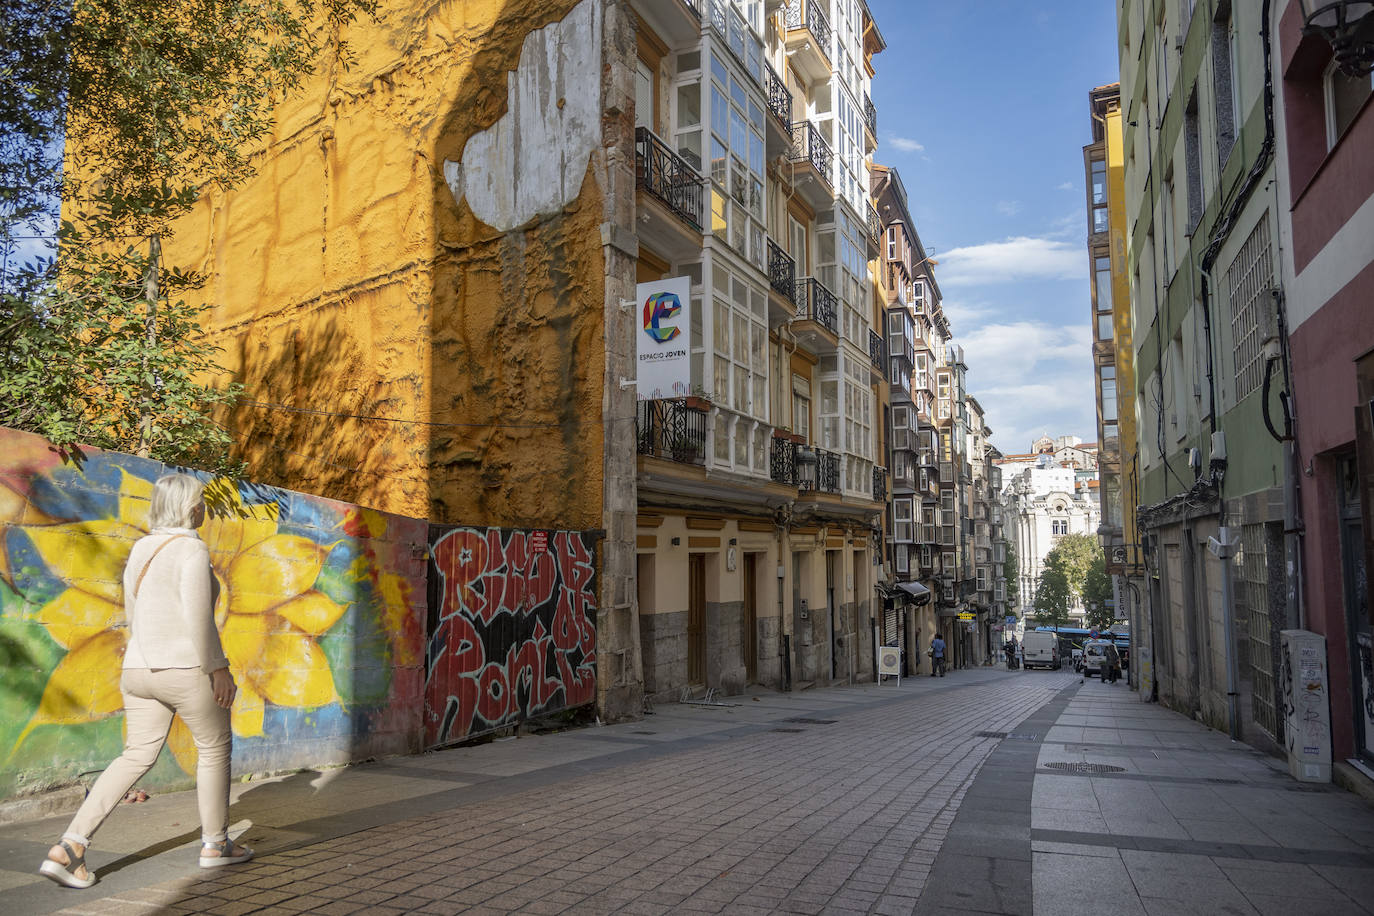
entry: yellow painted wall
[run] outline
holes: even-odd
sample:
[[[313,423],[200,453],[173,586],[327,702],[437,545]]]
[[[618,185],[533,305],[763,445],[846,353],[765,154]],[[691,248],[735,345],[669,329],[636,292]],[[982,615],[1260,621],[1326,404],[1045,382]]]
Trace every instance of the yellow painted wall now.
[[[455,0],[427,5],[383,0],[375,22],[355,23],[344,36],[358,57],[347,72],[326,61],[300,97],[283,106],[257,176],[231,192],[208,195],[165,247],[169,261],[207,272],[208,331],[222,347],[226,372],[246,385],[246,399],[227,424],[254,479],[440,522],[597,528],[602,525],[602,417],[605,273],[599,228],[605,204],[594,151],[572,176],[575,196],[568,204],[503,231],[478,217],[470,196],[459,200],[446,182],[445,162],[463,162],[468,141],[509,115],[508,74],[522,63],[522,46],[535,30],[555,25],[581,5],[571,0]],[[601,35],[586,34],[582,47],[599,48]],[[400,420],[354,419],[340,413]]]
[[[1108,212],[1112,282],[1114,360],[1117,374],[1118,422],[1122,488],[1122,525],[1128,552],[1127,562],[1130,567],[1138,567],[1143,563],[1136,533],[1136,507],[1140,501],[1138,489],[1139,472],[1138,454],[1135,355],[1131,329],[1130,286],[1127,263],[1127,224],[1124,182],[1124,150],[1122,134],[1121,109],[1117,106],[1108,109],[1104,122],[1109,205]]]

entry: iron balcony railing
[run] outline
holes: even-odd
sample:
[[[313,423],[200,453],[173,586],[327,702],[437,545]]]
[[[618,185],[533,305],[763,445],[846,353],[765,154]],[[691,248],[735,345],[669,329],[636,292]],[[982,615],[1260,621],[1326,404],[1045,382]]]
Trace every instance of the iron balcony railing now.
[[[876,109],[868,93],[864,93],[863,101],[864,107],[864,119],[870,131],[876,136],[877,132],[877,114]]]
[[[704,0],[681,0],[699,20],[701,16],[700,4]]]
[[[831,27],[816,0],[788,0],[785,12],[785,22],[787,29],[807,28],[816,39],[817,47],[826,60],[830,62]]]
[[[770,238],[767,243],[768,253],[769,278],[771,287],[789,301],[795,301],[795,289],[796,285],[795,268],[795,263],[792,257],[788,254]]]
[[[645,127],[637,127],[636,132],[636,185],[657,198],[697,231],[701,231],[704,196],[704,183],[700,175],[684,160],[675,153],[659,138]]]
[[[768,97],[769,108],[772,113],[781,123],[788,136],[792,135],[791,113],[792,109],[792,97],[784,82],[769,63],[765,60],[765,91]]]
[[[814,320],[832,333],[838,336],[837,307],[837,297],[817,279],[810,277],[799,279],[794,286],[796,291],[794,300],[798,307],[798,318],[805,320]]]
[[[636,427],[637,452],[641,454],[696,465],[704,465],[707,422],[707,411],[687,406],[683,400],[641,400],[637,404]]]
[[[870,329],[868,342],[870,359],[873,367],[884,373],[886,368],[885,348],[883,339],[881,336]]]
[[[877,502],[885,502],[887,494],[887,469],[882,467],[875,466],[873,469],[873,499]]]
[[[823,492],[840,494],[840,458],[838,454],[826,451],[818,448],[815,452],[817,460],[816,479],[816,488]]]
[[[866,206],[866,218],[868,235],[875,244],[880,242],[882,234],[882,228],[879,216],[874,206],[870,202]]]
[[[809,161],[827,184],[833,186],[831,178],[831,163],[833,156],[830,146],[818,129],[810,121],[799,121],[792,125],[793,144],[791,157],[793,161]]]
[[[773,481],[794,486],[798,484],[797,463],[796,458],[798,446],[794,441],[774,438],[771,440],[770,459],[770,477]]]

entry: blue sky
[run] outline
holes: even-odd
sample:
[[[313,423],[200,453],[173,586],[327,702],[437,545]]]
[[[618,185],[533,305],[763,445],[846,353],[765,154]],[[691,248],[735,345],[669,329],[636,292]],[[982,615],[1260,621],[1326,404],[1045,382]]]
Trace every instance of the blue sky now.
[[[1090,298],[1082,147],[1092,141],[1087,95],[1093,87],[1117,81],[1115,6],[1110,0],[1058,0],[1036,3],[977,0],[941,4],[901,0],[867,0],[888,48],[876,58],[873,98],[878,111],[879,145],[874,160],[900,171],[922,241],[940,264],[934,269],[956,340],[965,349],[968,389],[985,408],[995,444],[1005,453],[1024,452],[1041,432],[1096,440],[1090,345]]]

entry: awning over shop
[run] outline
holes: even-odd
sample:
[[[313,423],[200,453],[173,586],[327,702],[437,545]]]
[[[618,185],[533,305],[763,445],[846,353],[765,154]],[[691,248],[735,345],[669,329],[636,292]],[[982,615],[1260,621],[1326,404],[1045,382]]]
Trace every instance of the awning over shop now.
[[[929,588],[917,582],[897,582],[896,588],[910,596],[916,604],[921,605],[928,603],[931,599],[931,592]]]

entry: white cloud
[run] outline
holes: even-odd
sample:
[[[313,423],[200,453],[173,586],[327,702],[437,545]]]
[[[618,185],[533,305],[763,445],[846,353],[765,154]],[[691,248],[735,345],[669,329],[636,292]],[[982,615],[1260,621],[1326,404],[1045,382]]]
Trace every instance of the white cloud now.
[[[1017,236],[1001,241],[960,247],[941,253],[938,279],[942,286],[998,284],[1029,280],[1086,280],[1087,260],[1084,246],[1050,238]]]
[[[1095,438],[1095,405],[1091,364],[1091,330],[1088,325],[1056,326],[1030,320],[992,324],[968,330],[956,328],[955,342],[964,348],[969,389],[986,411],[994,442],[1005,452],[1026,452],[1031,440],[1043,432],[1079,436],[1089,441]]]
[[[1013,200],[997,201],[996,208],[998,212],[1005,216],[1013,216],[1021,210],[1022,206],[1020,202]]]
[[[888,141],[891,146],[901,152],[925,152],[925,146],[915,139],[897,136],[889,136]]]
[[[1064,191],[1070,191],[1074,190],[1074,185],[1072,182],[1066,181],[1057,186],[1057,190]]]

